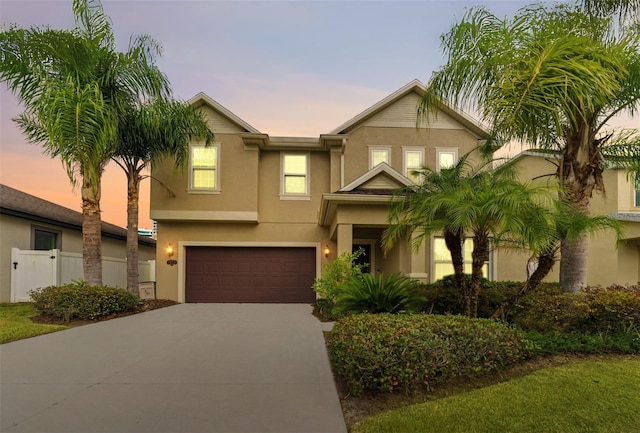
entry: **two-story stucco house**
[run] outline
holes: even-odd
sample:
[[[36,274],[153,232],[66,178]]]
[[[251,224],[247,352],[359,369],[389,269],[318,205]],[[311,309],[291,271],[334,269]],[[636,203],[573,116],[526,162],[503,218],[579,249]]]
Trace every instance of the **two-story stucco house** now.
[[[153,182],[151,190],[151,216],[158,224],[156,281],[158,297],[187,302],[311,302],[316,299],[310,284],[321,274],[322,266],[341,254],[362,247],[372,272],[402,272],[414,278],[433,281],[451,272],[450,258],[442,239],[435,236],[417,252],[412,251],[407,242],[400,242],[384,256],[380,246],[393,190],[412,181],[411,171],[423,165],[438,168],[449,166],[487,137],[487,131],[463,113],[447,108],[428,121],[416,126],[416,106],[424,87],[419,81],[413,81],[335,129],[318,137],[273,137],[262,133],[206,95],[200,93],[190,102],[205,112],[216,135],[216,143],[209,147],[192,142],[188,171],[176,172],[170,159],[153,167],[153,176],[161,180],[171,191]],[[486,268],[489,277],[501,278],[498,254],[494,252]],[[510,278],[523,278],[526,260],[521,259],[521,274],[505,272]],[[515,267],[511,260],[504,260],[509,267]],[[638,251],[635,256],[637,277]]]

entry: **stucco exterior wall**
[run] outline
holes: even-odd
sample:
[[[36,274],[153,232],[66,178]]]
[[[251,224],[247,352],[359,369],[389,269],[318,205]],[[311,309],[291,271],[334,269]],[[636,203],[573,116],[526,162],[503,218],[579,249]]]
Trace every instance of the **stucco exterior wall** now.
[[[596,233],[591,236],[589,242],[589,263],[587,279],[589,285],[635,284],[640,278],[638,247],[640,239],[632,239],[624,241],[617,246],[614,233],[610,231]],[[604,172],[605,194],[594,193],[591,201],[592,209],[592,215],[609,215],[632,210],[632,187],[623,170],[617,169],[609,169]],[[496,261],[496,279],[503,280],[515,280],[520,281],[526,279],[526,262],[529,257],[529,253],[507,250],[498,250]],[[547,174],[551,175],[555,173],[556,167],[550,160],[554,159],[528,155],[521,158],[518,164],[521,181],[526,181]],[[546,279],[546,281],[558,281],[559,275],[559,261]],[[551,183],[555,182],[555,177],[551,176],[545,178]]]
[[[478,146],[478,138],[466,130],[462,129],[430,129],[374,127],[360,127],[350,134],[344,152],[344,181],[346,185],[369,170],[369,147],[387,147],[391,148],[390,159],[390,165],[399,172],[403,172],[403,147],[416,147],[425,149],[424,164],[435,169],[436,165],[436,148],[454,148],[458,150],[459,157]]]

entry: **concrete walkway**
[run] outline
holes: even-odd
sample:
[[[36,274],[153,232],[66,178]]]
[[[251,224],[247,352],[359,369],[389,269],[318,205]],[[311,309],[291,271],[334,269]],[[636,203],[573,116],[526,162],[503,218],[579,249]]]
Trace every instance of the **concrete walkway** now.
[[[346,431],[324,344],[320,322],[311,315],[311,306],[304,305],[222,304],[183,304],[137,315],[75,328],[0,346],[0,383],[1,431],[12,432],[316,432],[340,433]]]

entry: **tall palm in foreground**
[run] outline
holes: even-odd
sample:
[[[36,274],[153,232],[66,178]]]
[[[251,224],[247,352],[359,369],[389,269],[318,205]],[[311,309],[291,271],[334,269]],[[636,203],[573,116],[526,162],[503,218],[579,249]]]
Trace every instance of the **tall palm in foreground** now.
[[[5,82],[25,106],[25,111],[16,121],[30,142],[42,145],[46,153],[61,160],[73,185],[80,184],[82,200],[83,264],[85,281],[93,285],[102,284],[100,199],[102,173],[113,153],[118,131],[118,117],[124,110],[143,98],[160,96],[169,94],[167,79],[153,63],[160,47],[149,37],[143,36],[133,39],[126,53],[117,52],[110,19],[104,14],[100,0],[74,0],[72,6],[77,26],[72,30],[55,30],[37,27],[26,29],[12,27],[0,32],[0,81]]]
[[[444,101],[476,110],[484,121],[492,125],[494,134],[503,143],[516,138],[542,148],[560,150],[562,157],[557,173],[563,191],[561,197],[577,211],[589,215],[592,192],[604,192],[603,176],[604,162],[600,149],[611,136],[604,132],[605,123],[619,112],[637,113],[640,103],[640,30],[636,27],[617,27],[613,17],[592,14],[578,6],[557,5],[552,7],[537,5],[523,8],[511,19],[502,19],[481,8],[472,9],[441,38],[448,63],[433,75],[419,107],[419,113],[424,116],[437,111]],[[573,241],[563,240],[561,248],[560,282],[565,290],[575,291],[586,285],[587,237]],[[634,0],[625,3],[634,4]]]
[[[112,158],[125,172],[127,180],[127,288],[134,293],[138,294],[138,232],[139,196],[140,182],[149,176],[143,173],[151,164],[169,156],[175,157],[176,168],[182,168],[188,160],[189,152],[189,142],[193,140],[204,140],[207,145],[212,143],[214,135],[210,129],[203,113],[187,103],[159,99],[137,106],[133,106],[119,118],[117,146]]]

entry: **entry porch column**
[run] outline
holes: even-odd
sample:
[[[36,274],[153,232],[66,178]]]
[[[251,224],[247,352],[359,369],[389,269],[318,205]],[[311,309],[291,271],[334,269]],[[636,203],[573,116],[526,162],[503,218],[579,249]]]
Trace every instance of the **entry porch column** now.
[[[337,229],[337,255],[339,255],[346,252],[350,253],[352,252],[353,236],[353,224],[338,224]]]

